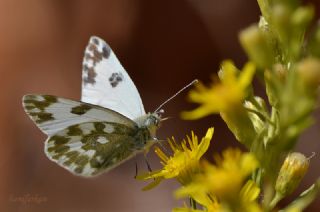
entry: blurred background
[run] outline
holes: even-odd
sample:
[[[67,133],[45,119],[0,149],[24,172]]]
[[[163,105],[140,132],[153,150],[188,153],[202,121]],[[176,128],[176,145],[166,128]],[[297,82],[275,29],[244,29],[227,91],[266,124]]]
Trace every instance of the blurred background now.
[[[147,183],[134,180],[136,160],[140,171],[147,170],[142,156],[138,156],[108,173],[92,179],[85,179],[76,177],[48,160],[43,151],[45,137],[28,118],[21,105],[21,99],[24,94],[31,93],[51,94],[76,100],[80,100],[81,66],[84,49],[91,35],[98,35],[108,42],[132,78],[138,88],[147,111],[152,111],[162,102],[193,79],[197,78],[205,82],[209,82],[210,76],[217,71],[221,60],[231,58],[240,67],[245,63],[246,57],[238,42],[237,32],[259,19],[259,11],[256,1],[222,0],[164,0],[160,1],[138,0],[101,0],[53,1],[31,0],[27,1],[9,0],[0,0],[0,85],[2,89],[0,96],[0,133],[1,137],[0,156],[0,211],[23,211],[96,212],[109,211],[130,212],[151,211],[155,212],[170,211],[174,207],[182,206],[183,202],[174,200],[172,193],[178,185],[172,181],[166,181],[147,193],[140,190]],[[213,116],[197,121],[183,121],[179,119],[180,111],[193,108],[187,101],[184,93],[165,106],[165,115],[173,118],[165,122],[158,132],[158,138],[164,139],[173,135],[179,140],[194,130],[201,138],[210,126],[215,126],[215,134],[207,157],[212,159],[212,152],[219,152],[227,146],[239,146],[218,116]],[[299,191],[305,190],[320,175],[319,162],[320,143],[319,125],[315,125],[302,137],[297,149],[309,156],[314,151],[318,153],[311,161],[310,171],[301,184]],[[159,168],[159,162],[152,151],[149,155],[149,161],[154,169]],[[306,210],[315,211],[320,208],[320,197]],[[20,200],[24,197],[36,198],[40,201],[25,202]],[[318,0],[310,1],[317,5],[317,17],[319,17],[320,7]]]

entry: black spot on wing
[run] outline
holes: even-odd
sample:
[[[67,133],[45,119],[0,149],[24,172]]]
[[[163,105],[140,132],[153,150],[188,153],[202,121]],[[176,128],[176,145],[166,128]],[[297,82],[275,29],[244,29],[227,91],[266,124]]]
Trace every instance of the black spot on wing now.
[[[120,82],[122,82],[124,78],[122,74],[120,72],[118,73],[112,73],[112,74],[109,78],[109,82],[110,84],[113,88],[117,86]]]
[[[29,114],[33,117],[35,118],[35,122],[38,124],[40,124],[47,121],[54,120],[54,118],[52,114],[51,113],[43,112],[30,112]]]
[[[84,59],[83,64],[83,80],[84,84],[95,84],[95,78],[97,74],[96,75],[95,69],[96,65],[102,61],[108,54],[108,53],[107,49],[101,48],[98,47],[101,46],[101,42],[98,38],[94,37],[92,37],[85,51]]]
[[[104,58],[108,59],[110,55],[111,50],[109,46],[104,46],[102,49],[102,53]]]
[[[86,73],[86,76],[84,76],[83,81],[86,85],[87,83],[91,84],[95,84],[96,80],[95,82],[95,78],[97,75],[94,69],[94,67],[90,67],[90,69],[86,64],[84,65],[83,66],[83,72]]]
[[[52,136],[49,140],[48,143],[52,145],[48,148],[47,149],[48,153],[52,155],[52,158],[57,160],[59,158],[67,152],[69,151],[70,147],[66,145],[69,141],[70,139],[71,138],[58,135],[54,135],[56,136]]]
[[[90,106],[85,104],[81,104],[81,105],[74,107],[71,109],[71,113],[74,114],[78,115],[82,115],[89,111],[91,108]]]
[[[99,45],[99,41],[95,36],[92,40],[95,45]]]
[[[24,104],[25,104],[27,109],[30,108],[30,109],[37,108],[42,111],[43,111],[52,104],[57,102],[57,98],[55,96],[45,95],[39,95],[41,96],[35,95],[26,95],[24,99]],[[39,100],[42,96],[43,100]]]
[[[67,128],[68,131],[67,134],[69,136],[82,136],[83,134],[83,132],[79,126],[80,125],[74,125]]]
[[[55,145],[63,145],[67,143],[70,139],[71,138],[63,136],[57,135],[55,135],[51,137],[50,140],[51,141],[53,141]]]
[[[47,121],[54,120],[53,114],[50,113],[46,111],[46,107],[47,108],[51,105],[57,102],[57,97],[48,95],[27,95],[23,97],[24,107],[26,111],[32,118],[36,123],[40,124]]]
[[[105,123],[97,122],[95,122],[94,125],[96,131],[102,133],[104,133],[104,131],[103,131],[106,126]]]

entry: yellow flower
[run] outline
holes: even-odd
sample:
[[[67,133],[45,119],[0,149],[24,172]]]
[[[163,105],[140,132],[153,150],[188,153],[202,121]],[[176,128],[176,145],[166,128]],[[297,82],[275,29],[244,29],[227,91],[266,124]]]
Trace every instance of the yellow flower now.
[[[199,171],[199,161],[202,156],[207,150],[214,132],[214,128],[209,128],[206,133],[205,137],[202,138],[200,144],[197,137],[192,131],[191,134],[191,138],[187,135],[187,139],[182,141],[181,144],[177,144],[174,138],[168,140],[171,148],[173,152],[173,156],[167,156],[160,148],[156,147],[155,150],[156,153],[161,160],[161,164],[164,165],[162,169],[148,173],[144,175],[138,176],[138,179],[154,179],[154,182],[145,187],[144,190],[152,188],[158,184],[164,179],[175,178],[183,185],[188,184],[191,180],[194,174]]]
[[[233,202],[233,208],[228,205],[224,203],[219,203],[217,199],[212,194],[208,193],[198,194],[193,196],[197,202],[205,208],[204,210],[197,210],[185,207],[183,208],[177,208],[172,211],[175,212],[226,212],[230,211],[249,212],[260,212],[262,211],[259,205],[256,201],[260,193],[260,190],[253,181],[249,180],[248,180],[246,184],[242,187],[238,196],[238,202]]]
[[[188,208],[177,208],[180,209],[188,209],[193,212],[217,212],[222,210],[221,205],[219,204],[217,199],[213,196],[209,194],[205,193],[201,194],[199,193],[198,195],[194,196],[191,197],[195,199],[194,200],[205,208],[204,210],[196,210]],[[187,212],[187,210],[185,211]]]
[[[203,210],[192,209],[190,208],[184,207],[186,208],[175,208],[171,211],[174,212],[203,212]]]
[[[189,99],[193,102],[201,104],[201,106],[194,110],[189,112],[183,112],[181,116],[185,119],[197,119],[213,113],[227,112],[231,110],[235,110],[241,106],[248,92],[247,91],[250,85],[254,75],[255,67],[253,63],[247,63],[244,67],[242,72],[238,73],[239,72],[232,62],[227,60],[222,63],[222,67],[219,73],[220,83],[216,84],[213,84],[208,87],[205,86],[201,83],[196,84],[196,89],[191,91],[189,94]]]
[[[205,207],[205,210],[195,209],[188,208],[186,205],[184,208],[176,208],[172,211],[175,212],[214,212],[223,211],[220,209],[222,209],[216,198],[204,193],[201,198],[197,199],[196,198],[196,202]],[[200,196],[195,196],[198,197]]]
[[[261,207],[259,205],[256,201],[260,193],[260,189],[253,181],[249,180],[243,187],[240,192],[239,196],[240,204],[239,203],[240,206],[238,211],[251,212],[258,212],[262,211]]]
[[[259,193],[258,188],[251,183],[244,184],[247,178],[258,166],[258,163],[254,156],[250,153],[243,153],[239,150],[235,149],[228,149],[223,152],[223,157],[217,156],[215,157],[216,165],[212,165],[208,163],[204,163],[202,172],[188,185],[179,189],[175,193],[177,197],[181,197],[190,196],[199,203],[204,206],[209,210],[210,207],[215,209],[213,211],[220,211],[221,208],[237,206],[239,208],[246,208],[250,211],[257,211],[258,206],[255,200]],[[219,200],[219,205],[215,199],[215,198]],[[211,203],[207,200],[211,200]]]

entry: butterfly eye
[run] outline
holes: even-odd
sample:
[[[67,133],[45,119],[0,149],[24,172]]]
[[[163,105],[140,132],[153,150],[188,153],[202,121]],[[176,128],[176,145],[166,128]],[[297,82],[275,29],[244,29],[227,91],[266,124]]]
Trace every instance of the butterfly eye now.
[[[161,110],[155,112],[154,114],[154,118],[158,121],[156,122],[160,122],[162,114],[164,114],[164,110],[163,109],[159,109]]]
[[[164,109],[160,109],[158,112],[158,114],[159,116],[163,114],[164,113]]]
[[[160,116],[156,113],[152,114],[151,113],[145,121],[145,126],[149,127],[147,128],[151,127],[155,127],[154,126],[158,127],[159,124],[161,119],[160,120]]]

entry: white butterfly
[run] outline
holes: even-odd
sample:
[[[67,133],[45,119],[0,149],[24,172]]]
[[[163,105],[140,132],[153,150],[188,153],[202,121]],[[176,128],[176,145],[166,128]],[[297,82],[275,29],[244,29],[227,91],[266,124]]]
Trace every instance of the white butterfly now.
[[[87,177],[93,176],[109,170],[135,155],[136,153],[148,150],[149,147],[157,141],[155,134],[161,120],[160,115],[161,111],[157,110],[153,113],[146,114],[138,91],[131,79],[120,63],[110,47],[101,39],[97,37],[91,37],[89,43],[86,48],[83,62],[82,79],[82,93],[81,102],[71,100],[49,95],[41,95],[33,94],[23,96],[23,106],[26,112],[35,123],[48,137],[45,143],[45,152],[49,159],[57,163],[74,174]]]

